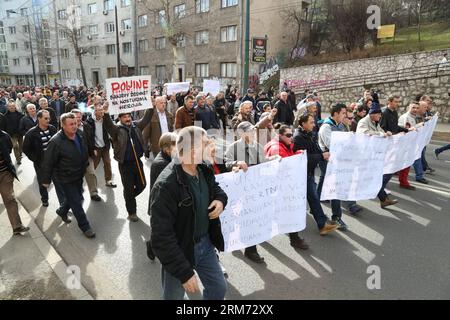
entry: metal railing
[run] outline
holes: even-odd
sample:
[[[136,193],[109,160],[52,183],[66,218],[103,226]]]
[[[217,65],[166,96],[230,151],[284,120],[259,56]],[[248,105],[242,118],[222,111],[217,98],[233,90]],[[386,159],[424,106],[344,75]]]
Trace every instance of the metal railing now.
[[[292,86],[292,90],[297,94],[303,92],[307,89],[321,91],[335,90],[360,86],[368,86],[372,87],[377,84],[384,83],[389,83],[427,78],[433,78],[445,75],[450,75],[450,63],[443,64],[439,62],[438,64],[424,65],[422,66],[406,68],[394,70],[387,72],[364,74],[356,76],[345,77],[329,80],[319,80],[318,83],[307,83],[297,86]]]

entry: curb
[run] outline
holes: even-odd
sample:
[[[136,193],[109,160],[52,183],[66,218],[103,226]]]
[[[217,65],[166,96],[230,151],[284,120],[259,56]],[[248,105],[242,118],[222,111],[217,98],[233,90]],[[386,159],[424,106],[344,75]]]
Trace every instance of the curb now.
[[[28,215],[30,217],[30,221],[29,225],[30,229],[29,233],[34,243],[38,248],[45,260],[50,266],[52,270],[64,285],[66,286],[72,274],[68,272],[68,266],[61,256],[58,253],[45,236],[44,232],[41,230],[35,222],[35,218],[31,214],[21,199],[20,201],[20,196],[25,192],[20,181],[15,180],[14,184],[14,188],[16,196],[16,200],[20,203],[23,209]],[[74,298],[76,300],[95,300],[92,296],[80,282],[80,289],[67,289]]]

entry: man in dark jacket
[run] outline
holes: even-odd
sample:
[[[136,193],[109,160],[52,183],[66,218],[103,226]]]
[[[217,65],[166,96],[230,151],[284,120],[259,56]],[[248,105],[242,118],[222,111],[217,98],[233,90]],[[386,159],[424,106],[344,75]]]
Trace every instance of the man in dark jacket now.
[[[150,201],[152,235],[151,240],[153,248],[162,265],[163,298],[167,300],[182,300],[186,293],[194,293],[199,291],[197,276],[193,273],[196,269],[204,287],[203,296],[205,300],[223,300],[226,292],[226,282],[213,247],[224,251],[224,242],[219,217],[227,203],[227,196],[216,181],[214,174],[210,167],[202,164],[206,155],[205,150],[208,144],[207,134],[203,129],[196,127],[189,127],[180,131],[177,141],[178,162],[172,161],[160,175],[151,192]]]
[[[329,152],[323,152],[320,148],[312,133],[315,125],[314,118],[312,115],[307,114],[299,117],[299,127],[296,131],[294,137],[294,146],[293,151],[295,152],[299,150],[306,150],[308,160],[307,183],[307,200],[310,208],[310,212],[313,216],[319,229],[320,235],[325,235],[337,229],[338,226],[329,221],[321,206],[320,199],[317,192],[317,185],[316,185],[314,172],[320,161],[328,161],[330,154]]]
[[[108,112],[108,105],[106,102],[104,106],[105,113],[103,120],[103,124],[113,141],[114,155],[115,160],[118,161],[123,187],[123,192],[129,217],[127,218],[132,222],[140,221],[137,215],[136,198],[146,188],[146,182],[141,159],[147,147],[144,143],[142,132],[150,123],[155,109],[148,109],[141,120],[133,122],[130,113],[119,114],[119,126],[113,123]]]
[[[250,87],[247,91],[246,95],[243,97],[241,102],[243,102],[250,101],[252,104],[252,110],[255,109],[256,105],[255,94],[254,90],[251,88]]]
[[[150,191],[152,189],[162,171],[169,165],[172,160],[174,156],[177,136],[175,133],[165,133],[160,137],[159,144],[160,151],[153,161],[151,165],[150,172]],[[151,245],[151,241],[147,241],[147,255],[149,259],[154,260],[155,258]],[[148,213],[151,216],[150,206],[149,204]],[[150,199],[149,202],[150,205]]]
[[[280,96],[280,100],[276,103],[274,107],[278,110],[277,114],[274,120],[274,123],[280,123],[288,125],[293,125],[294,119],[294,115],[293,111],[291,107],[288,103],[288,93],[286,92],[281,92]]]
[[[55,111],[57,120],[59,125],[59,119],[61,115],[65,112],[65,104],[63,100],[61,99],[60,98],[57,92],[54,92],[52,98],[52,99],[50,102],[50,107]]]
[[[58,126],[58,122],[55,110],[50,107],[49,106],[47,98],[40,98],[39,101],[40,110],[46,110],[49,112],[50,116],[50,124],[56,128]]]
[[[7,105],[7,111],[4,116],[3,124],[0,128],[0,130],[4,130],[10,137],[13,145],[14,153],[16,161],[19,166],[21,164],[22,154],[23,135],[20,131],[20,127],[21,119],[23,118],[23,114],[17,111],[15,102],[12,100],[10,100]]]
[[[94,148],[94,170],[97,168],[101,160],[103,161],[105,183],[106,187],[115,188],[118,186],[112,181],[112,175],[111,162],[110,151],[111,145],[108,133],[105,126],[103,124],[104,112],[103,105],[98,101],[94,106],[94,114],[87,119],[86,122],[90,127],[92,131],[91,143]]]
[[[78,109],[78,103],[76,101],[76,95],[72,93],[69,96],[69,101],[66,103],[65,108],[65,113],[70,112],[74,109]]]
[[[12,145],[11,140],[7,133],[0,130],[0,193],[13,230],[14,235],[29,231],[29,227],[23,226],[18,211],[18,204],[14,195],[14,178],[17,178],[15,168],[11,161],[10,154],[12,150]]]
[[[48,207],[48,190],[43,186],[42,173],[42,166],[44,155],[44,153],[47,149],[48,144],[51,138],[56,134],[57,130],[54,126],[49,124],[50,120],[50,113],[46,110],[41,110],[37,113],[38,125],[28,131],[24,138],[23,151],[29,159],[33,162],[40,192],[42,204],[44,207]]]
[[[32,128],[37,125],[37,114],[36,107],[33,103],[29,103],[26,107],[27,115],[22,118],[19,125],[19,130],[21,135],[23,136]]]
[[[207,131],[207,130],[215,128],[215,129],[219,129],[219,126],[216,120],[215,112],[206,104],[205,100],[205,96],[201,95],[197,95],[196,100],[197,104],[195,108],[195,121],[200,122],[203,129]]]
[[[88,149],[84,141],[77,128],[77,121],[73,113],[69,113],[61,115],[61,122],[62,128],[50,141],[44,154],[43,175],[43,186],[48,188],[52,179],[56,189],[62,190],[63,197],[59,196],[60,201],[62,200],[61,206],[56,212],[66,224],[72,222],[68,217],[68,212],[70,208],[78,222],[78,226],[87,238],[94,238],[95,234],[91,228],[82,205],[83,199],[83,179],[88,163]]]

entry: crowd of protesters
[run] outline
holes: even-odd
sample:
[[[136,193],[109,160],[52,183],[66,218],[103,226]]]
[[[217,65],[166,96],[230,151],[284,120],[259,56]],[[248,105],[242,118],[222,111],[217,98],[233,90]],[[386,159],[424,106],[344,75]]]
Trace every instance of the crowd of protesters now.
[[[112,188],[117,186],[113,180],[110,151],[119,168],[128,218],[132,222],[139,222],[138,211],[147,212],[151,217],[151,234],[147,243],[147,254],[150,259],[158,258],[162,265],[163,295],[165,299],[182,299],[186,294],[200,290],[195,270],[203,283],[205,299],[223,299],[226,291],[226,283],[216,250],[223,251],[224,244],[219,217],[227,204],[227,196],[215,180],[215,175],[232,171],[247,170],[251,166],[270,161],[277,161],[306,151],[308,160],[307,173],[307,202],[320,234],[324,236],[336,230],[347,231],[348,225],[344,222],[343,211],[355,215],[363,210],[357,203],[336,199],[329,201],[332,213],[331,219],[325,214],[320,197],[330,153],[331,136],[334,131],[353,132],[386,137],[413,131],[432,117],[432,99],[425,94],[412,100],[405,113],[399,117],[400,100],[399,96],[389,96],[387,106],[380,106],[379,93],[374,90],[364,92],[361,99],[349,104],[337,103],[330,107],[330,117],[323,119],[320,93],[307,91],[298,100],[292,91],[285,87],[278,93],[273,90],[257,92],[249,88],[241,98],[238,88],[228,86],[227,90],[214,96],[194,88],[187,92],[166,96],[162,86],[152,91],[153,108],[143,112],[123,113],[116,116],[110,116],[105,92],[102,88],[14,87],[0,89],[0,190],[14,233],[19,234],[30,230],[21,223],[13,188],[13,181],[24,154],[32,161],[35,169],[42,206],[49,207],[48,187],[53,183],[59,205],[56,213],[64,223],[71,223],[70,210],[84,236],[94,239],[95,233],[83,208],[83,177],[86,182],[92,201],[103,201],[98,194],[96,170],[102,160],[106,186]],[[425,176],[434,172],[426,160],[424,149],[420,159],[414,162],[415,178],[418,183],[429,184]],[[382,208],[395,205],[398,200],[390,198],[386,187],[393,175],[385,175],[378,197]],[[298,233],[290,233],[289,237],[291,246],[302,251],[310,247]],[[408,180],[410,167],[398,172],[401,189],[415,190]],[[255,263],[264,263],[264,258],[259,255],[256,245],[245,249],[245,256]],[[136,196],[149,189],[149,207],[137,209]],[[144,172],[143,156],[151,161],[150,185],[148,189]],[[233,138],[223,146],[218,144],[218,136],[226,141],[227,134]],[[450,147],[446,146],[435,150],[436,157]],[[14,149],[15,166],[11,157]],[[320,177],[316,183],[316,172]]]

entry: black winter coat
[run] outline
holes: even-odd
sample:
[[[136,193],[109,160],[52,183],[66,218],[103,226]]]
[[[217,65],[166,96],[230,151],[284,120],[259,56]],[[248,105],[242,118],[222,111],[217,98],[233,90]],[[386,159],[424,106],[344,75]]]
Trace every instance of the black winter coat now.
[[[15,168],[10,157],[11,152],[13,147],[12,144],[11,138],[9,136],[6,132],[0,130],[0,152],[2,155],[9,172],[17,179],[16,169]]]
[[[320,161],[324,160],[323,156],[323,152],[319,146],[317,141],[313,136],[312,132],[308,133],[301,128],[295,130],[294,139],[294,144],[293,151],[295,152],[299,150],[307,150],[308,170],[308,175],[314,175],[315,169]]]
[[[152,230],[151,243],[154,251],[166,271],[183,283],[190,279],[194,274],[194,252],[195,202],[186,175],[181,166],[173,161],[161,173],[151,191],[150,199],[151,221]],[[228,198],[215,179],[213,171],[207,165],[200,165],[199,168],[203,173],[209,188],[210,202],[217,200],[221,201],[225,208]],[[209,220],[209,236],[213,245],[220,251],[224,251],[224,241],[221,229],[220,219]]]
[[[35,127],[31,129],[26,133],[23,144],[23,151],[28,158],[36,165],[39,167],[41,166],[44,158],[44,152],[42,148],[41,135],[41,130],[39,126],[35,126]],[[49,131],[51,136],[53,136],[57,133],[57,129],[53,126],[49,124]]]
[[[92,139],[91,143],[94,147],[95,149],[95,129],[96,123],[92,116],[90,116],[85,122],[89,125],[92,131],[92,135],[91,139]],[[105,148],[108,150],[110,149],[111,145],[110,139],[104,123],[103,123],[102,127],[103,131],[103,140],[105,144]]]
[[[294,120],[294,114],[290,105],[281,100],[279,100],[275,105],[275,107],[278,111],[273,122],[274,124],[279,122],[284,124],[291,125],[293,124]]]
[[[21,135],[23,136],[32,128],[37,125],[37,119],[36,122],[29,116],[25,116],[21,118],[19,126],[19,130]]]
[[[8,133],[12,138],[12,136],[23,135],[20,131],[20,123],[22,118],[24,117],[23,114],[17,111],[15,112],[10,112],[8,110],[4,116],[3,122],[1,130],[3,130]]]
[[[80,131],[77,132],[82,149],[82,153],[79,152],[74,141],[69,139],[61,129],[50,141],[47,149],[44,154],[43,171],[43,183],[48,184],[52,179],[61,183],[68,183],[76,181],[83,178],[88,164],[88,150]]]

